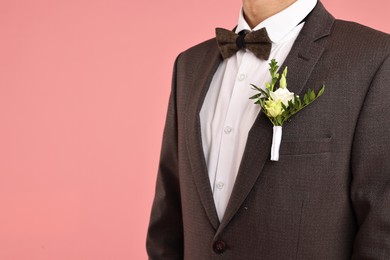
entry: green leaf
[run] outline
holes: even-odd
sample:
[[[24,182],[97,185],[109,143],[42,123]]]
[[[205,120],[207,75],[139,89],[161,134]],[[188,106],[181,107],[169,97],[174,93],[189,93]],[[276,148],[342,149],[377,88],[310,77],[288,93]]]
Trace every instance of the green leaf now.
[[[301,106],[301,102],[300,98],[296,95],[295,96],[295,106],[294,104],[295,110],[296,110],[300,108]]]
[[[309,102],[309,96],[307,92],[304,96],[304,104],[309,104],[310,100]]]
[[[318,91],[317,98],[321,96],[324,92],[325,90],[325,85],[323,85],[319,92]]]
[[[264,91],[263,89],[259,89],[259,90],[263,96],[264,96],[268,98],[269,96],[269,92]]]
[[[274,73],[275,72],[276,72],[279,67],[277,64],[278,64],[276,60],[274,59],[273,58],[269,64],[270,66],[270,71]]]
[[[258,101],[261,107],[264,108],[265,102],[263,99],[259,99]]]
[[[316,98],[315,92],[314,91],[309,89],[310,93],[309,96],[310,94],[310,100],[311,102],[315,100]]]
[[[259,88],[255,85],[254,84],[250,84],[254,89],[260,91],[260,88]]]
[[[276,121],[278,125],[282,125],[283,121],[282,122],[282,117],[281,116],[277,116],[276,119]]]

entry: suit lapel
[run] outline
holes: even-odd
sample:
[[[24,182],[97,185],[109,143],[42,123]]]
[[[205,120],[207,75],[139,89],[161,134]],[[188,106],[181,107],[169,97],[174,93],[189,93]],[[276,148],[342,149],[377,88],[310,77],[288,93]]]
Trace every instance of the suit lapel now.
[[[212,79],[222,59],[216,42],[210,48],[204,57],[195,73],[195,76],[191,85],[191,92],[188,99],[187,122],[187,128],[186,132],[187,140],[187,148],[191,164],[193,176],[201,201],[212,226],[217,230],[219,223],[218,217],[214,202],[205,159],[202,145],[200,119],[199,114]]]
[[[264,113],[260,113],[257,118],[249,133],[245,149],[236,180],[226,211],[217,232],[216,237],[222,231],[234,216],[250,192],[261,173],[265,163],[270,157],[270,152],[272,140],[272,125]],[[317,40],[329,34],[333,23],[334,19],[324,8],[319,1],[318,4],[307,19],[304,27],[295,42],[289,54],[280,69],[282,71],[285,66],[289,67],[288,80],[288,86],[289,90],[299,95],[303,89],[311,74],[314,68],[324,51],[323,47],[315,42]]]

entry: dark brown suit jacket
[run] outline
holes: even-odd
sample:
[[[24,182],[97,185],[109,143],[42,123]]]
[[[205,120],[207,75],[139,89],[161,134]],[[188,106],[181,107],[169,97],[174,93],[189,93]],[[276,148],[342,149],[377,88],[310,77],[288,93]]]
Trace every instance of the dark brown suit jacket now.
[[[334,19],[319,2],[306,22],[283,66],[289,66],[288,88],[297,94],[305,92],[309,87],[318,90],[324,82],[327,89],[322,97],[296,115],[284,127],[279,162],[270,162],[270,149],[272,137],[272,125],[261,112],[249,132],[248,139],[234,188],[223,220],[219,222],[215,208],[202,147],[199,112],[213,76],[221,60],[220,54],[215,39],[208,40],[182,53],[176,60],[169,106],[164,134],[155,196],[147,238],[147,248],[150,259],[192,259],[196,260],[219,259],[245,260],[250,259],[390,259],[390,36],[358,24]]]

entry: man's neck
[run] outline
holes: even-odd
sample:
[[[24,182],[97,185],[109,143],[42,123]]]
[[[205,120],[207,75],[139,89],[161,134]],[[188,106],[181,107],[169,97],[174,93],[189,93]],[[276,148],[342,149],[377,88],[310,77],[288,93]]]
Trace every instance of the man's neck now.
[[[248,24],[252,29],[260,23],[266,19],[279,12],[283,10],[298,0],[243,0],[243,8],[244,16]]]

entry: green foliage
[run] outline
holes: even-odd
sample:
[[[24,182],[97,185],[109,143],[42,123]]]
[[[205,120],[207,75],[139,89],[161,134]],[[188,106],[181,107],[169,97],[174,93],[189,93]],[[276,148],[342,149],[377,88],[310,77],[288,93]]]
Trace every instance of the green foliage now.
[[[271,83],[267,83],[266,86],[267,90],[272,91],[274,90],[274,87],[278,80],[280,75],[277,72],[279,67],[277,61],[274,59],[273,58],[269,64],[270,66],[269,72],[270,70],[271,78]]]
[[[267,116],[274,126],[282,126],[284,122],[297,113],[309,105],[313,102],[324,93],[325,89],[325,85],[324,84],[317,94],[309,88],[307,92],[304,95],[302,100],[299,96],[294,94],[294,100],[290,100],[287,105],[282,103],[283,113],[275,117],[270,116],[265,106],[265,102],[271,100],[270,92],[274,92],[274,88],[279,79],[279,73],[277,73],[279,66],[275,59],[272,59],[269,64],[270,66],[271,82],[266,83],[266,91],[252,84],[253,89],[258,91],[259,93],[249,98],[256,100],[255,104],[261,105],[262,110]],[[287,65],[282,74],[282,78],[283,82],[279,82],[279,85],[286,87],[287,83],[286,76],[287,78]]]

